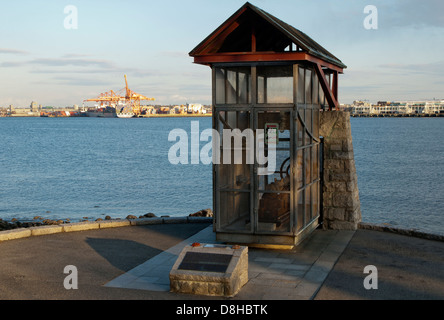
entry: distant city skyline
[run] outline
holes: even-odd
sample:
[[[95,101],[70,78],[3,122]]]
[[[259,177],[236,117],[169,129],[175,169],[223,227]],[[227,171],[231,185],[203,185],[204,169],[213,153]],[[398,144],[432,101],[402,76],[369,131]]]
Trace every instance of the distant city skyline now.
[[[0,33],[2,41],[0,45],[0,106],[27,107],[34,101],[44,106],[58,106],[81,105],[84,99],[95,97],[110,90],[117,91],[125,87],[124,74],[128,76],[129,87],[136,92],[157,99],[151,104],[166,105],[193,103],[211,104],[211,68],[193,64],[187,53],[191,50],[246,2],[237,0],[215,1],[207,0],[171,1],[122,1],[110,0],[82,1],[18,0],[3,3],[0,15]],[[350,104],[355,100],[386,101],[444,99],[444,59],[442,55],[444,47],[444,4],[438,0],[419,1],[409,0],[376,1],[346,0],[321,0],[308,2],[299,0],[258,0],[251,3],[307,34],[348,66],[339,78],[339,103]],[[371,14],[363,9],[370,4],[377,9],[372,21],[376,29],[366,28],[365,21]]]

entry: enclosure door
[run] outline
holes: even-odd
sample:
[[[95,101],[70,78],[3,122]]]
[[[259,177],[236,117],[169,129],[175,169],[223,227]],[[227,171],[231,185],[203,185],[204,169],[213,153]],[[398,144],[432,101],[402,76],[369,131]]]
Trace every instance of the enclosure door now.
[[[214,124],[219,136],[218,144],[213,145],[213,148],[217,147],[219,151],[214,168],[214,193],[217,216],[216,223],[216,231],[232,233],[246,233],[250,234],[253,232],[252,205],[253,198],[252,187],[253,181],[252,177],[254,160],[254,139],[252,127],[252,115],[248,108],[216,108],[214,116]]]
[[[293,113],[291,109],[283,109],[270,108],[266,109],[255,109],[254,116],[254,121],[256,136],[256,161],[254,169],[254,219],[255,223],[254,228],[255,233],[264,234],[291,234],[294,209],[293,208],[293,183],[291,165],[293,161],[292,152],[293,141],[291,132],[292,132],[293,121],[291,121]]]

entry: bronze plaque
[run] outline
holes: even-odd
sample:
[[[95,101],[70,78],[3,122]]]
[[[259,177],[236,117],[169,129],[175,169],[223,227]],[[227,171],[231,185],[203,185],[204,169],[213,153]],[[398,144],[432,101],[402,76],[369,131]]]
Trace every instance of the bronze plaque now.
[[[191,252],[187,252],[184,257],[178,268],[184,270],[204,271],[211,272],[217,272],[224,273],[227,269],[233,255],[223,254],[209,253]]]

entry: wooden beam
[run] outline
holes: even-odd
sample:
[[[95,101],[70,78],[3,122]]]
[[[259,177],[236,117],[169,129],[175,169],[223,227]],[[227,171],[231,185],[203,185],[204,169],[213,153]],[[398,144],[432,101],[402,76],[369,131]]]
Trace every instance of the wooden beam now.
[[[336,100],[338,101],[338,72],[334,71],[333,74],[332,88],[332,92]]]
[[[324,94],[328,102],[329,106],[329,108],[330,112],[333,108],[337,110],[339,109],[339,106],[335,96],[330,88],[330,87],[327,81],[324,73],[320,64],[316,63],[315,65],[315,69],[322,88],[324,92]],[[337,76],[337,71],[336,74]]]
[[[254,27],[252,27],[251,42],[251,49],[252,53],[255,53],[256,51],[256,32]]]
[[[202,50],[203,54],[207,53],[211,53],[213,51],[217,51],[222,45],[228,35],[232,33],[235,29],[239,27],[240,23],[237,21],[235,21],[230,25],[218,35],[219,36],[210,40]]]
[[[259,62],[282,61],[309,61],[337,72],[338,73],[344,73],[342,68],[331,63],[320,59],[305,52],[296,52],[245,52],[225,53],[205,54],[194,56],[194,62],[200,64],[210,65],[214,63],[244,62]]]
[[[191,57],[192,56],[208,53],[208,46],[213,47],[212,43],[214,43],[216,39],[220,41],[219,37],[221,37],[223,41],[229,33],[228,31],[232,31],[237,28],[239,24],[236,20],[248,9],[244,6],[235,13],[229,18],[218,28],[206,38],[194,49],[189,53]]]

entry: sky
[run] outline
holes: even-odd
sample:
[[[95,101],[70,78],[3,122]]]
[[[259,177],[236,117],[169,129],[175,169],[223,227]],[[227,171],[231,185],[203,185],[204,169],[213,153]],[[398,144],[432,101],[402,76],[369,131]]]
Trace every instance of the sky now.
[[[12,1],[0,0],[0,106],[28,107],[33,100],[44,106],[64,106],[81,105],[84,99],[92,98],[110,90],[119,91],[125,87],[124,75],[127,75],[129,87],[136,92],[155,99],[154,103],[163,105],[193,103],[211,104],[211,72],[209,67],[195,64],[188,53],[244,4],[247,0],[166,0],[162,1],[140,0],[18,0]],[[250,0],[252,4],[266,11],[307,34],[341,60],[347,67],[339,77],[339,102],[346,104],[356,100],[380,101],[444,99],[444,3],[440,0],[267,0]],[[363,22],[376,15],[377,19],[371,19],[372,30]],[[373,5],[377,11],[363,11],[367,5]],[[71,11],[68,6],[74,6],[77,12],[77,20]]]

